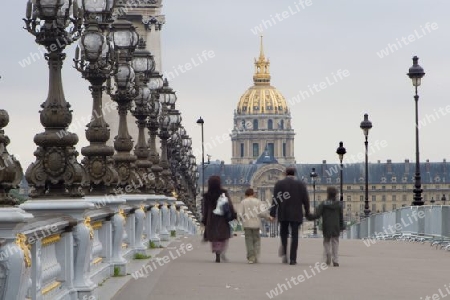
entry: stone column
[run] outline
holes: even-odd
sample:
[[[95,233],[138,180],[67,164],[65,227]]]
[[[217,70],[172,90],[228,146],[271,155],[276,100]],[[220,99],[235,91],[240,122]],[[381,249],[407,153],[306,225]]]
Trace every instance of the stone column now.
[[[26,236],[20,233],[20,227],[34,216],[18,208],[10,207],[0,209],[0,300],[21,299],[25,299],[30,282],[32,261],[29,247],[26,243]]]
[[[157,231],[159,226],[160,220],[160,211],[157,203],[154,203],[151,209],[151,229],[150,242],[151,242],[156,246],[160,246],[160,238]]]
[[[162,219],[161,230],[160,235],[161,241],[168,241],[169,239],[170,234],[168,230],[170,225],[170,216],[168,206],[166,202],[165,202],[161,204],[161,215]]]
[[[89,297],[92,291],[96,288],[96,284],[91,281],[89,276],[90,272],[90,265],[91,259],[90,255],[92,251],[93,242],[94,234],[93,229],[90,223],[90,218],[86,217],[83,222],[78,224],[74,229],[73,233],[74,241],[74,275],[73,286],[78,292],[81,297],[85,296]]]

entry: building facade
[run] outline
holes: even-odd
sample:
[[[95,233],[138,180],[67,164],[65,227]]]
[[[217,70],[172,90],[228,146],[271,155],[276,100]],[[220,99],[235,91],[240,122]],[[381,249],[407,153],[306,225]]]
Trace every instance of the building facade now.
[[[209,164],[205,169],[205,186],[210,175],[220,175],[224,187],[229,191],[231,199],[236,206],[243,199],[245,190],[251,186],[261,200],[271,201],[274,184],[280,179],[284,177],[283,172],[288,165],[297,169],[297,177],[307,184],[312,208],[325,199],[327,186],[334,186],[340,189],[340,164],[330,164],[325,161],[317,164],[296,164],[294,154],[294,132],[292,128],[290,111],[284,98],[270,83],[269,61],[265,57],[261,40],[261,48],[259,57],[255,62],[254,84],[241,96],[234,114],[234,130],[231,135],[232,145],[231,165],[221,162]],[[368,168],[369,196],[369,208],[372,213],[384,212],[411,205],[413,199],[415,164],[406,160],[398,164],[388,160],[384,162],[370,163]],[[343,165],[343,187],[344,217],[347,222],[354,222],[364,215],[365,195],[365,163]],[[425,162],[420,164],[423,194],[423,199],[427,205],[445,205],[449,203],[450,193],[450,169],[445,159],[441,162]],[[315,194],[310,175],[313,167],[317,172]]]

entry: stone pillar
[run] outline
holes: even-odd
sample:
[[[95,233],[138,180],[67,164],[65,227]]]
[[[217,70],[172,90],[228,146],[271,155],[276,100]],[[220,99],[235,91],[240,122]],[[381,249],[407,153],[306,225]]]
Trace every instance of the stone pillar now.
[[[176,235],[177,223],[178,222],[177,217],[177,210],[174,202],[170,207],[170,230],[171,236],[174,235]]]
[[[122,245],[124,232],[125,222],[125,216],[122,210],[118,212],[120,213],[116,213],[112,219],[113,234],[112,235],[112,274],[118,273],[118,275],[126,275],[126,265],[127,261],[122,257]],[[118,268],[118,272],[114,271]]]
[[[88,298],[92,293],[92,291],[96,288],[96,284],[91,281],[89,276],[90,272],[90,265],[91,259],[90,255],[92,251],[93,242],[94,234],[93,229],[90,223],[90,218],[86,217],[84,221],[80,223],[75,227],[73,232],[74,242],[74,273],[73,286],[78,292],[79,297],[87,296]]]
[[[11,207],[0,208],[0,300],[20,299],[25,299],[27,291],[30,286],[30,280],[32,263],[30,250],[27,244],[25,235],[20,233],[20,228],[24,223],[34,217],[19,208]]]
[[[161,216],[162,218],[160,235],[161,241],[168,241],[170,235],[168,229],[170,225],[170,216],[168,207],[166,202],[163,202],[161,208]]]
[[[160,238],[158,234],[158,229],[160,221],[160,211],[157,203],[154,203],[154,204],[151,209],[151,229],[150,242],[151,242],[156,246],[160,246]]]
[[[144,206],[139,207],[141,208],[135,210],[135,236],[133,248],[136,254],[137,253],[141,253],[145,254],[146,247],[144,246],[142,236],[143,236],[144,222],[146,215],[144,210]]]

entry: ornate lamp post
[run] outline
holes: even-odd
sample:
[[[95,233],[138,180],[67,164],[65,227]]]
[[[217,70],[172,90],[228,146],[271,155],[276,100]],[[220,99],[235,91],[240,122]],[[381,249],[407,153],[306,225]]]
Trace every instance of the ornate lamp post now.
[[[161,171],[162,178],[165,184],[164,194],[170,196],[172,195],[173,188],[170,177],[171,173],[169,169],[169,164],[167,158],[167,141],[170,136],[169,130],[173,130],[177,125],[174,124],[180,122],[179,114],[171,114],[169,110],[169,106],[173,106],[177,99],[175,93],[169,86],[167,79],[165,79],[163,86],[160,90],[160,96],[159,100],[163,106],[161,114],[159,120],[159,136],[161,140],[161,154],[160,165],[162,168],[162,173]]]
[[[135,104],[135,108],[132,113],[136,119],[136,122],[139,130],[137,143],[135,147],[134,153],[137,158],[136,165],[140,180],[140,186],[142,186],[144,191],[153,194],[155,193],[155,185],[154,176],[151,170],[152,163],[149,159],[150,151],[145,136],[145,130],[147,123],[147,118],[150,112],[149,107],[151,99],[151,91],[147,84],[150,78],[151,73],[154,71],[155,65],[153,57],[148,50],[145,50],[145,44],[142,39],[139,47],[134,53],[132,63],[136,76],[139,94],[134,100]]]
[[[37,160],[29,166],[26,172],[26,178],[32,189],[30,195],[32,197],[79,197],[83,195],[81,187],[85,179],[85,172],[82,166],[76,160],[78,153],[74,147],[78,141],[77,135],[66,131],[72,120],[70,104],[66,102],[62,87],[61,70],[65,55],[63,51],[65,47],[80,37],[82,19],[78,15],[79,11],[76,0],[72,5],[72,0],[28,0],[25,21],[27,31],[36,37],[35,41],[46,48],[47,52],[45,56],[49,66],[49,90],[47,100],[41,105],[40,120],[46,131],[35,135],[34,141],[38,147],[34,154]]]
[[[164,185],[160,175],[162,169],[159,163],[159,155],[156,149],[156,136],[157,136],[159,127],[158,118],[160,112],[159,91],[162,88],[163,84],[162,76],[157,72],[153,72],[150,79],[148,85],[151,91],[151,97],[149,105],[150,110],[148,119],[147,123],[147,127],[149,131],[150,136],[149,143],[148,141],[150,147],[149,158],[152,163],[151,171],[152,171],[155,177],[155,193],[159,194],[163,193]]]
[[[346,153],[346,149],[343,146],[343,142],[340,142],[336,152],[338,154],[340,162],[340,200],[342,204],[343,202],[343,162],[343,158]]]
[[[92,94],[93,100],[93,104],[91,121],[87,124],[86,137],[90,145],[82,148],[81,152],[84,156],[82,163],[85,168],[88,181],[87,192],[91,194],[101,195],[111,193],[117,184],[118,176],[114,166],[112,157],[114,153],[114,149],[106,144],[110,137],[109,125],[105,121],[103,116],[104,112],[102,106],[102,94],[105,89],[103,85],[111,75],[114,68],[113,53],[109,46],[104,34],[112,20],[113,3],[103,2],[99,1],[95,2],[87,0],[82,0],[82,6],[84,14],[85,26],[79,45],[76,49],[75,61],[75,67],[91,85],[89,88]]]
[[[372,127],[372,123],[370,122],[368,118],[368,114],[364,114],[364,120],[361,122],[360,127],[363,131],[365,138],[365,143],[364,141],[365,147],[365,205],[364,212],[366,217],[368,217],[370,213],[369,205],[368,188],[368,137],[369,131]]]
[[[315,168],[312,168],[312,170],[310,174],[311,180],[312,178],[313,190],[313,199],[314,213],[316,210],[316,202],[315,191],[316,177],[318,176],[316,172],[315,173]],[[317,231],[316,220],[312,221],[314,222],[313,231],[313,235],[315,236],[317,235]]]
[[[415,132],[416,136],[416,159],[415,182],[415,186],[413,191],[414,193],[413,201],[412,205],[424,205],[424,201],[422,199],[421,179],[420,170],[419,147],[419,137],[418,114],[418,102],[419,98],[418,91],[418,86],[420,86],[422,77],[425,75],[423,68],[418,64],[418,57],[414,55],[413,60],[413,66],[409,70],[407,74],[412,81],[413,85],[415,88],[415,93],[414,97],[415,101],[415,122],[416,128]]]
[[[204,173],[205,169],[204,150],[204,121],[200,115],[200,117],[196,123],[200,125],[201,127],[201,134],[202,152],[202,197],[204,196],[205,190],[204,191],[205,184]]]
[[[137,95],[138,91],[135,87],[135,74],[131,65],[132,55],[138,43],[138,36],[130,21],[120,19],[112,24],[111,29],[110,38],[114,45],[114,48],[117,54],[116,59],[117,66],[114,78],[116,90],[112,91],[111,83],[108,79],[108,92],[111,96],[112,100],[118,103],[119,123],[118,133],[114,140],[114,149],[117,151],[113,158],[119,177],[119,182],[118,184],[121,189],[125,188],[127,193],[130,192],[131,187],[135,186],[138,181],[139,176],[135,170],[135,166],[136,156],[129,154],[133,147],[133,143],[127,127],[126,117],[132,101]]]

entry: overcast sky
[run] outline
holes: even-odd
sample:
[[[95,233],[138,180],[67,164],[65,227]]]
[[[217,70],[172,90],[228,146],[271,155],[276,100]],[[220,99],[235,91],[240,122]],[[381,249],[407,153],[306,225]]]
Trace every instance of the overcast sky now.
[[[391,160],[401,163],[405,159],[415,160],[414,90],[407,73],[414,55],[420,56],[419,62],[426,72],[419,90],[420,148],[421,160],[440,161],[449,159],[450,99],[448,88],[450,84],[450,20],[448,16],[450,4],[449,0],[388,0],[372,1],[350,0],[305,0],[303,6],[299,0],[247,0],[213,1],[201,0],[183,1],[163,0],[166,23],[162,29],[163,70],[168,71],[190,62],[196,62],[190,71],[181,72],[170,82],[178,96],[177,108],[182,112],[183,124],[192,138],[194,150],[201,148],[201,133],[196,121],[200,115],[204,118],[205,142],[209,142],[230,131],[233,125],[233,113],[242,94],[252,85],[253,59],[259,55],[259,35],[264,34],[265,53],[271,62],[272,83],[291,104],[292,124],[295,131],[295,156],[298,163],[337,162],[336,149],[342,140],[347,150],[347,159],[356,161],[364,153],[363,134],[359,126],[365,112],[374,125],[368,137],[371,145],[370,162]],[[5,129],[11,140],[9,151],[19,157],[25,170],[34,159],[33,154],[36,148],[33,139],[35,134],[43,131],[38,112],[48,92],[48,72],[45,60],[37,58],[41,54],[33,36],[22,29],[26,0],[10,1],[0,20],[1,51],[0,60],[0,82],[1,108],[8,110],[11,124]],[[67,56],[63,71],[64,88],[67,101],[72,105],[74,120],[89,117],[92,103],[88,89],[88,84],[72,66],[75,45],[66,49]],[[229,139],[206,151],[212,158],[230,163],[231,143]],[[77,127],[75,131],[79,136],[78,149],[87,145],[83,128]],[[205,51],[213,54],[200,62],[199,56]],[[24,59],[31,62],[24,67]],[[30,53],[35,53],[34,58],[30,60]]]

